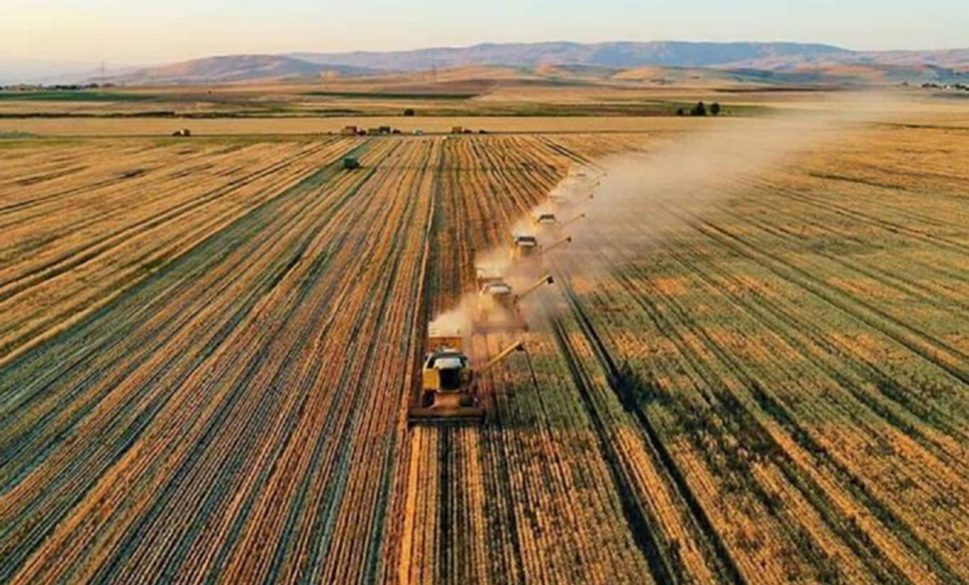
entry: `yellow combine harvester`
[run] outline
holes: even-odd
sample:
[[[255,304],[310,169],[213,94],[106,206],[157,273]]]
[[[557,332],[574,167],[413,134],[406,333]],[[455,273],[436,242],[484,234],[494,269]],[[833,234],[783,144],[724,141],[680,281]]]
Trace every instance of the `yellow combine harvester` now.
[[[479,333],[502,332],[508,332],[528,329],[528,325],[521,313],[520,302],[546,284],[554,284],[554,278],[547,274],[519,294],[514,294],[513,288],[503,280],[499,279],[485,282],[479,292],[477,303],[477,310],[472,325],[475,332]]]
[[[582,213],[564,221],[559,221],[558,217],[553,213],[543,213],[534,218],[534,223],[541,227],[546,234],[558,234],[566,227],[576,222],[585,218],[586,214]]]
[[[490,283],[504,282],[504,279],[501,273],[501,269],[496,267],[478,267],[476,271],[476,277],[478,291]]]
[[[572,242],[572,238],[567,236],[560,239],[548,246],[541,246],[535,236],[531,235],[516,235],[513,240],[510,252],[510,255],[513,262],[526,269],[540,269],[543,263],[543,256],[554,250]]]
[[[524,350],[523,342],[519,341],[511,345],[477,370],[472,369],[468,355],[462,350],[463,338],[458,334],[440,334],[431,330],[428,342],[429,351],[423,364],[421,391],[416,404],[412,404],[408,412],[408,424],[442,424],[466,422],[482,423],[486,412],[479,402],[475,385],[475,375],[486,372],[515,352]]]
[[[528,234],[519,234],[514,236],[512,245],[511,254],[512,260],[519,261],[539,256],[540,247],[536,236]]]
[[[590,194],[576,199],[569,198],[562,196],[554,196],[550,197],[550,200],[555,209],[559,211],[563,211],[575,210],[580,206],[594,200],[595,196],[594,192]]]
[[[553,213],[541,213],[534,220],[537,225],[544,226],[554,226],[558,224],[557,216]]]

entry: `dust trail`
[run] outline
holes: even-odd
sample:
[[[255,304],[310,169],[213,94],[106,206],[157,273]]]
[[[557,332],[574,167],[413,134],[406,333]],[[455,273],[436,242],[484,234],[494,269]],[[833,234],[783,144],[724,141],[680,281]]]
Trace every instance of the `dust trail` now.
[[[637,260],[660,240],[688,228],[683,215],[704,216],[739,193],[745,180],[763,175],[794,160],[799,155],[837,139],[874,120],[888,116],[899,102],[883,95],[851,95],[829,101],[828,106],[801,112],[790,111],[762,117],[697,120],[695,124],[708,126],[706,130],[667,138],[652,143],[647,152],[609,157],[594,169],[579,169],[555,187],[547,200],[513,223],[505,245],[479,254],[475,260],[476,268],[485,274],[501,276],[516,290],[522,290],[552,267],[583,288],[595,285],[596,277],[624,263]],[[566,236],[573,236],[573,243],[550,253],[544,263],[527,267],[512,261],[508,250],[514,234],[533,234],[546,247]],[[460,330],[465,336],[470,335],[476,303],[476,292],[463,298],[458,306],[435,318],[433,325]],[[522,312],[530,322],[558,304],[550,291],[537,293],[522,304]],[[547,212],[555,215],[558,225],[538,225],[536,219]]]
[[[464,294],[457,305],[434,316],[428,325],[428,335],[435,335],[459,337],[463,338],[465,347],[470,346],[469,342],[472,331],[472,318],[476,300],[474,295]]]
[[[875,120],[890,115],[897,101],[882,95],[868,94],[832,100],[827,108],[803,112],[788,112],[760,118],[696,121],[711,126],[704,132],[677,137],[653,144],[648,152],[611,157],[602,162],[598,178],[588,170],[586,182],[571,179],[553,194],[582,204],[570,214],[583,213],[587,217],[567,229],[575,238],[573,245],[561,255],[558,268],[576,277],[590,277],[621,262],[634,260],[659,240],[673,235],[688,227],[681,218],[685,215],[704,216],[740,193],[744,183],[793,161],[800,155],[839,139]],[[566,206],[561,212],[566,220],[571,210]]]

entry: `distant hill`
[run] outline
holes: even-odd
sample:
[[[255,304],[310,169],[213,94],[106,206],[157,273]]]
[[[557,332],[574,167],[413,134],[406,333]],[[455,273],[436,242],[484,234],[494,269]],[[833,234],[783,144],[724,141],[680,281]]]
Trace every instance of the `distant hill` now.
[[[310,53],[293,53],[288,56],[316,64],[343,65],[374,69],[408,71],[476,65],[515,65],[523,67],[534,67],[550,65],[578,65],[617,68],[627,68],[649,65],[684,67],[710,67],[770,58],[808,58],[851,54],[849,50],[822,44],[778,43],[751,43],[665,42],[613,42],[586,44],[568,42],[487,44],[458,48],[437,48],[392,52]]]
[[[742,66],[768,69],[792,68],[808,66],[822,66],[834,64],[885,67],[918,68],[928,66],[965,71],[969,71],[969,49],[954,49],[952,50],[922,51],[879,51],[859,52],[849,51],[845,53],[829,55],[780,55],[746,60]]]
[[[128,85],[165,85],[219,84],[261,80],[273,80],[300,77],[316,77],[329,73],[351,76],[367,74],[374,71],[352,66],[318,64],[290,57],[278,55],[232,55],[205,58],[156,67],[139,69],[111,80]]]
[[[460,72],[451,76],[462,77],[478,68],[504,68],[500,76],[545,81],[599,82],[603,80],[687,83],[692,79],[751,81],[773,84],[804,83],[876,83],[969,81],[969,50],[860,52],[829,45],[796,43],[614,42],[588,44],[566,42],[540,43],[483,44],[457,48],[435,48],[394,52],[294,53],[283,55],[232,55],[206,58],[169,65],[140,69],[112,78],[115,82],[130,85],[220,84],[289,79],[311,79],[332,75],[348,77],[412,73],[416,71]],[[670,74],[658,74],[648,68],[676,69]]]

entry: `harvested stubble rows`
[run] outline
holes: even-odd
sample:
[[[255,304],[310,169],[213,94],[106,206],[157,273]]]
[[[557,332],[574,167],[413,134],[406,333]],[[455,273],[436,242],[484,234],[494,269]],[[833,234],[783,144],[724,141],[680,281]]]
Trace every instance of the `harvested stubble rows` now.
[[[696,526],[713,525],[703,539],[725,550],[703,558],[722,559],[729,578],[857,582],[964,582],[969,576],[965,560],[969,547],[969,470],[966,437],[969,408],[969,353],[967,349],[969,278],[968,140],[944,132],[871,130],[821,154],[802,158],[797,168],[732,185],[730,197],[706,200],[700,213],[690,201],[665,201],[646,225],[632,217],[615,218],[608,232],[585,234],[597,244],[572,253],[575,264],[560,267],[567,274],[585,263],[616,266],[592,285],[575,278],[571,302],[582,336],[603,347],[597,358],[613,374],[612,388],[648,436],[657,436],[665,452],[654,459],[675,465],[673,486],[699,505]],[[671,532],[666,539],[679,554],[666,560],[675,572],[692,566],[682,558],[684,539]],[[667,238],[651,240],[648,226],[668,224]]]
[[[804,156],[797,167],[730,184],[728,196],[690,201],[663,201],[649,214],[608,210],[605,226],[592,214],[576,245],[553,262],[561,293],[549,293],[548,328],[528,335],[532,363],[519,357],[484,384],[496,418],[482,431],[419,430],[415,438],[400,578],[420,582],[590,581],[607,582],[748,582],[955,583],[969,580],[969,471],[966,432],[969,428],[969,306],[969,198],[969,139],[937,130],[868,129],[822,154]],[[446,275],[462,274],[462,283],[435,281],[449,303],[474,286],[467,259],[505,237],[514,211],[489,196],[495,186],[451,186],[452,211],[474,225],[486,214],[506,223],[465,233],[438,233],[452,257]],[[555,137],[555,150],[583,165],[584,159],[624,148],[651,149],[622,137]],[[494,353],[507,340],[478,338],[478,353]],[[652,233],[662,223],[664,239]]]
[[[484,162],[470,140],[301,140],[276,142],[100,143],[16,148],[0,164],[4,232],[0,318],[3,329],[0,417],[0,581],[148,582],[157,579],[212,578],[231,583],[258,581],[365,581],[396,572],[394,557],[398,479],[409,449],[401,414],[422,346],[424,273],[433,208],[445,179],[477,167],[485,179],[529,184],[520,197],[519,212],[537,202],[565,171],[567,162],[534,138],[495,138],[490,148],[518,161],[515,170]],[[348,174],[337,163],[349,152],[360,156],[365,168]]]
[[[943,150],[938,130],[874,129],[791,170],[739,182],[711,210],[667,201],[661,209],[679,228],[656,242],[635,216],[581,232],[590,242],[555,258],[559,289],[546,291],[546,324],[526,336],[529,349],[481,381],[492,416],[485,429],[404,428],[404,399],[415,379],[425,321],[473,289],[475,255],[505,242],[510,228],[573,167],[619,150],[649,147],[648,139],[633,136],[481,137],[311,141],[152,143],[138,141],[14,149],[0,160],[0,221],[4,225],[0,319],[3,341],[0,393],[0,582],[494,582],[966,582],[969,495],[966,300],[969,296],[967,166],[969,141],[949,138]],[[511,338],[476,336],[476,355],[494,354]],[[337,170],[338,159],[355,150],[366,168],[350,173]]]

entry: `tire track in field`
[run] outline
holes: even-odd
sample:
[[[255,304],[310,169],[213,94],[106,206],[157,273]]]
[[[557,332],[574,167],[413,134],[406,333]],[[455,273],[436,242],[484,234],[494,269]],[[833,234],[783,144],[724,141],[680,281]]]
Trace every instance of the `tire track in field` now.
[[[560,283],[571,310],[587,341],[593,349],[597,360],[605,373],[609,386],[624,409],[634,416],[645,434],[646,444],[651,455],[673,484],[677,495],[689,511],[690,517],[702,538],[703,546],[711,551],[713,563],[720,577],[727,582],[738,583],[745,582],[734,560],[706,512],[692,491],[670,452],[666,448],[658,432],[645,412],[632,400],[627,378],[616,364],[598,334],[571,287],[569,279],[556,269],[556,282]]]
[[[836,215],[848,218],[854,221],[880,228],[895,234],[901,234],[941,247],[964,254],[969,252],[969,246],[957,241],[944,237],[928,233],[864,213],[836,203],[820,201],[816,198],[789,190],[785,190],[783,194],[787,197]]]
[[[204,244],[198,247],[195,252],[180,259],[178,265],[184,265],[199,260],[212,264],[212,260],[221,260],[218,255],[209,255],[205,252],[210,249],[231,248],[232,246],[220,246],[216,245],[235,238],[235,233],[244,232],[252,227],[259,227],[264,224],[263,216],[272,217],[275,210],[288,200],[300,197],[305,188],[291,190],[280,199],[267,202],[258,209],[240,219],[228,229],[213,236]],[[242,314],[257,303],[261,295],[256,294],[250,297],[249,301],[244,303],[236,315],[240,315],[229,320],[230,327],[239,322]],[[140,286],[140,290],[149,288],[154,284],[161,283],[164,287],[164,280],[158,276]],[[119,299],[112,303],[113,307],[106,307],[105,312],[112,308],[121,306],[135,296],[129,295],[125,298]],[[221,332],[214,343],[209,342],[210,352],[218,342],[218,337],[224,338],[231,329]],[[83,465],[88,458],[75,458],[75,463]],[[83,489],[74,495],[75,502],[83,496]],[[57,484],[49,484],[47,488],[53,492]],[[138,432],[145,427],[141,424],[135,431]],[[324,169],[324,173],[331,173],[333,169]],[[21,510],[21,514],[29,514],[29,510]],[[73,477],[73,473],[69,473],[62,477]],[[130,445],[134,436],[125,444]],[[177,384],[172,386],[173,391]],[[150,420],[150,416],[145,418]]]
[[[144,219],[102,236],[45,263],[20,274],[15,277],[0,281],[0,301],[4,301],[35,284],[44,280],[48,280],[77,267],[116,247],[129,235],[146,232],[178,220],[183,216],[253,181],[270,175],[321,150],[322,145],[307,152],[302,153],[291,159],[281,161],[246,177],[232,181],[228,184],[171,208],[158,215]],[[84,227],[79,225],[68,225],[66,231],[73,231]],[[93,222],[101,220],[99,217],[83,221]]]
[[[63,203],[62,207],[70,205],[70,201],[61,201],[71,196],[95,192],[104,187],[121,186],[134,177],[130,177],[124,172],[119,172],[115,169],[109,177],[92,182],[86,182],[80,185],[62,188],[61,190],[12,203],[0,205],[0,214],[8,215],[12,212],[20,212],[54,202]],[[210,162],[188,166],[182,170],[173,171],[157,178],[152,172],[165,166],[149,169],[136,178],[153,179],[180,178],[210,169],[214,157],[232,154],[241,149],[237,145],[214,152],[199,150],[191,158],[177,161],[179,164],[192,162],[200,158]],[[0,222],[0,228],[19,222],[41,217],[53,210],[42,210],[32,215],[16,217],[8,221]],[[158,163],[153,149],[148,149],[145,154],[145,162]],[[121,158],[127,168],[134,164],[143,164],[139,158],[131,161]],[[124,152],[116,154],[120,159]]]
[[[90,302],[100,302],[120,292],[122,288],[131,285],[131,279],[139,280],[148,274],[141,271],[113,284],[111,288],[106,288],[99,299],[89,298],[85,301],[83,298],[57,312],[48,311],[47,317],[30,325],[26,330],[19,333],[16,340],[12,339],[7,340],[8,353],[5,359],[9,361],[11,356],[10,345],[21,347],[32,339],[51,328],[51,323],[66,322],[75,319],[78,314],[90,309]],[[152,262],[159,265],[154,270],[170,261],[171,257],[185,252],[186,245],[195,245],[214,226],[221,225],[224,221],[232,219],[236,213],[231,207],[222,215],[208,219],[192,233],[187,241],[181,244],[173,243],[175,247],[169,249],[161,256],[157,256]],[[60,265],[57,270],[59,275],[66,276],[73,270],[77,270],[87,262],[117,246],[125,246],[125,241],[110,241],[98,250],[89,250],[85,257],[72,259],[69,266]],[[23,284],[17,293],[8,292],[5,302],[10,302],[19,293],[23,293],[30,288]],[[47,278],[36,274],[34,286],[47,286]],[[11,335],[18,324],[11,322],[0,328]],[[139,266],[143,259],[136,258],[126,266]],[[179,218],[170,216],[166,221],[170,224]],[[81,294],[83,290],[77,290],[69,294],[74,296]],[[66,297],[62,301],[67,303],[71,297]],[[157,255],[159,251],[149,252]],[[23,350],[18,348],[15,353]]]
[[[797,469],[797,465],[786,453],[782,447],[774,442],[770,434],[744,404],[731,395],[717,392],[718,399],[726,405],[725,412],[737,415],[740,428],[755,429],[760,438],[775,444],[780,458],[773,459],[793,486],[814,504],[832,531],[842,537],[855,551],[873,574],[889,582],[899,582],[905,580],[890,558],[880,551],[870,551],[870,540],[854,526],[842,527],[843,518],[832,514],[835,505],[821,487]],[[761,382],[753,377],[743,365],[720,347],[690,316],[690,311],[673,298],[651,288],[647,295],[636,295],[636,300],[645,308],[647,304],[651,307],[648,312],[654,320],[665,323],[662,328],[669,334],[681,328],[660,315],[659,308],[653,305],[650,297],[661,298],[675,315],[679,325],[685,325],[702,339],[706,349],[737,376],[762,408],[762,413],[775,418],[782,412],[787,416],[785,422],[793,419],[782,405],[774,399],[772,408],[763,408],[766,395]],[[871,495],[861,501],[871,512],[885,522],[885,526],[891,526],[903,532],[903,539],[920,556],[931,559],[942,575],[954,576],[946,564],[899,519],[889,513],[883,503]],[[715,387],[728,387],[716,374],[705,366],[703,358],[694,352],[679,335],[677,345],[703,379]],[[804,448],[816,457],[821,453],[826,454],[822,459],[839,473],[843,485],[851,486],[860,485],[858,478],[838,463],[818,445],[813,443]],[[790,431],[790,425],[782,424],[782,428]],[[627,280],[627,286],[634,286],[631,280]],[[875,552],[876,558],[869,557],[870,552]],[[793,434],[799,440],[802,434]],[[639,282],[648,281],[643,277]]]
[[[918,298],[922,301],[943,310],[949,310],[953,305],[962,307],[969,313],[969,302],[965,302],[961,297],[944,294],[916,281],[904,278],[902,271],[892,272],[873,266],[869,267],[847,256],[842,256],[828,253],[821,249],[812,248],[811,253],[876,281],[890,289]],[[741,215],[721,205],[716,207],[718,216],[733,218],[740,225],[753,226],[785,243],[794,244],[801,240],[802,236],[778,223],[773,224],[757,218],[753,215]],[[850,241],[860,246],[866,244],[861,239],[831,226],[826,223],[803,218],[786,209],[779,209],[774,212],[773,218],[787,218],[793,223],[810,226],[819,231],[835,237],[840,241]],[[947,270],[933,264],[930,269],[941,273],[947,277],[963,282],[969,282],[969,276]],[[938,295],[943,295],[944,300],[937,299]]]
[[[649,563],[650,571],[657,583],[665,584],[679,582],[673,575],[682,574],[683,568],[672,568],[667,555],[661,552],[661,546],[656,537],[656,521],[648,518],[649,514],[635,497],[635,493],[621,459],[609,438],[611,434],[590,396],[590,382],[587,376],[578,365],[579,359],[569,342],[562,324],[556,320],[552,323],[554,336],[594,428],[599,451],[605,461],[622,507],[623,515],[638,547]],[[611,387],[614,381],[610,381]]]
[[[754,291],[756,302],[750,301],[720,285],[712,276],[743,286],[740,281],[716,263],[705,259],[699,253],[687,258],[670,244],[663,247],[667,256],[675,260],[680,267],[722,294],[755,320],[765,323],[778,321],[787,327],[769,329],[802,355],[813,357],[813,363],[833,381],[846,390],[856,399],[857,403],[883,419],[891,426],[901,429],[941,460],[954,467],[961,467],[962,463],[942,445],[922,432],[902,414],[895,412],[895,407],[924,423],[935,426],[956,439],[969,439],[964,432],[955,426],[952,419],[937,411],[928,411],[909,396],[910,391],[899,386],[898,381],[873,360],[852,352],[851,348],[832,341],[814,321],[803,318],[767,296]],[[865,390],[854,376],[875,382],[880,398]],[[848,365],[836,358],[850,358]]]
[[[894,340],[964,383],[969,385],[969,373],[956,364],[969,362],[969,356],[956,349],[928,336],[867,302],[835,291],[828,292],[830,287],[802,269],[793,265],[776,254],[763,250],[756,250],[737,236],[723,228],[703,219],[673,212],[684,222],[717,243],[760,265],[781,278],[794,284]]]

